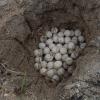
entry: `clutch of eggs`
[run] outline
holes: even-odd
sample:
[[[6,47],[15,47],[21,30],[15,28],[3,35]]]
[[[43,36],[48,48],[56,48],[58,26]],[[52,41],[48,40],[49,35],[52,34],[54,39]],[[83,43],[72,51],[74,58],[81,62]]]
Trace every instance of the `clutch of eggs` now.
[[[40,74],[48,78],[52,81],[59,82],[59,79],[60,81],[64,74],[64,73],[68,73],[72,72],[70,70],[72,67],[73,61],[78,58],[80,51],[85,48],[86,45],[84,37],[79,29],[74,30],[62,29],[59,31],[59,29],[55,27],[50,30],[46,32],[45,36],[41,36],[39,46],[38,44],[38,49],[36,49],[34,50],[35,60],[34,68],[38,71],[40,72]]]

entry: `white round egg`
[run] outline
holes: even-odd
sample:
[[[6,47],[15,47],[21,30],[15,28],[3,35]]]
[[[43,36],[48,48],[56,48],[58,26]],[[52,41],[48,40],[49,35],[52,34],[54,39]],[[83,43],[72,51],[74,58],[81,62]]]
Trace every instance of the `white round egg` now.
[[[44,55],[43,54],[43,49],[39,49],[40,56]]]
[[[66,63],[65,61],[63,64],[63,68],[66,69],[70,68],[69,67]]]
[[[81,35],[81,31],[78,29],[76,30],[75,31],[75,36],[77,36],[77,37]]]
[[[45,61],[41,61],[41,66],[42,68],[46,68],[47,66],[47,62]]]
[[[73,61],[73,59],[69,57],[66,59],[66,64],[68,65],[72,65]]]
[[[58,41],[58,36],[57,35],[53,35],[53,42],[57,43]]]
[[[68,45],[68,49],[72,49],[71,50],[75,49],[75,44],[73,42],[69,42]]]
[[[67,57],[68,59],[68,54],[64,54],[63,56],[62,54],[62,61],[66,61]]]
[[[44,53],[45,54],[46,54],[50,53],[50,49],[47,47],[45,47],[43,51]]]
[[[59,81],[60,79],[58,75],[54,75],[52,78],[53,81]]]
[[[52,32],[48,31],[47,30],[46,35],[49,39],[50,38],[52,37]]]
[[[71,32],[71,36],[74,36],[75,34],[73,30],[69,31]]]
[[[36,64],[37,63],[41,62],[42,58],[37,56],[35,59]]]
[[[62,75],[63,75],[65,71],[64,68],[59,68],[57,72],[57,74],[61,76]]]
[[[53,27],[51,30],[52,33],[57,33],[58,32],[58,28],[57,27]]]
[[[61,45],[60,43],[56,45],[58,49],[62,48],[62,43]]]
[[[55,56],[56,61],[57,60],[61,60],[62,56],[61,53],[56,53]]]
[[[47,71],[47,76],[51,78],[52,78],[56,71],[53,69],[51,69]]]
[[[58,35],[58,37],[64,37],[64,33],[63,32],[59,32]]]
[[[54,64],[54,68],[57,69],[61,67],[62,67],[62,61],[55,61]]]
[[[46,45],[44,44],[46,43],[41,43],[43,42],[39,43],[39,47],[40,49],[44,49]]]
[[[64,44],[64,48],[68,49],[68,44]]]
[[[58,39],[59,43],[64,43],[64,37],[59,37]]]
[[[40,70],[40,74],[45,75],[46,75],[47,69],[45,68],[41,68]]]
[[[56,46],[51,49],[52,53],[57,53],[59,51],[57,47]]]
[[[35,49],[37,50],[34,50],[34,55],[36,56],[40,56],[40,52],[39,49]]]
[[[54,45],[53,43],[49,45],[49,48],[52,50],[53,47],[55,47],[55,43]]]
[[[53,60],[53,56],[49,55],[51,54],[46,54],[45,56],[45,60],[48,61],[52,61]]]
[[[61,47],[63,48],[60,48],[60,53],[62,54],[66,54],[67,53],[67,49],[65,47]]]
[[[79,36],[78,39],[79,42],[84,42],[84,40],[85,40],[83,36]]]
[[[52,39],[48,39],[46,42],[47,45],[49,45],[53,43],[53,40]]]
[[[53,68],[54,66],[54,62],[48,62],[47,67],[49,69]]]
[[[78,42],[78,38],[75,36],[74,36],[71,41],[75,44],[79,43]]]
[[[71,36],[71,31],[70,30],[66,30],[64,33],[65,36],[67,37]]]
[[[71,38],[69,37],[65,37],[65,43],[69,43],[71,40]]]
[[[35,63],[34,66],[34,67],[36,70],[40,70],[41,67],[40,67],[39,63]]]

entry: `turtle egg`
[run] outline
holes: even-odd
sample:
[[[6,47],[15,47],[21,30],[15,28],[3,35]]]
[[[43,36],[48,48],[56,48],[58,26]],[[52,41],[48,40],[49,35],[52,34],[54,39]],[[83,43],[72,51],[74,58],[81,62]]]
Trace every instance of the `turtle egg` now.
[[[58,39],[59,43],[64,43],[64,38],[63,37],[59,37]]]
[[[73,59],[69,57],[66,59],[66,64],[68,65],[72,65],[73,61]]]
[[[40,70],[40,66],[37,62],[36,64],[35,62],[34,67],[36,70]]]
[[[64,48],[68,49],[68,44],[64,44]]]
[[[52,37],[52,33],[49,31],[47,31],[46,34],[47,37],[50,38]]]
[[[62,56],[60,53],[56,53],[58,54],[55,54],[55,58],[56,60],[60,60]]]
[[[47,62],[45,61],[41,61],[41,66],[42,68],[46,68],[47,66]]]
[[[48,62],[47,67],[49,69],[53,68],[54,66],[54,62]]]
[[[63,37],[64,35],[64,33],[63,32],[59,32],[58,35],[59,37]]]
[[[55,47],[55,43],[54,45],[53,43],[49,45],[49,48],[52,50],[53,47]]]
[[[48,54],[50,51],[51,50],[47,47],[45,47],[44,50],[44,54]]]
[[[56,44],[58,41],[58,36],[56,35],[53,36],[53,40]]]
[[[71,38],[69,37],[65,37],[65,43],[69,43],[71,40]]]
[[[46,75],[47,69],[45,68],[41,68],[40,70],[40,74],[45,75]]]
[[[40,48],[39,51],[40,56],[42,56],[43,52],[42,48],[41,50]]]
[[[58,48],[56,46],[51,49],[52,53],[57,53],[58,52]]]
[[[52,61],[53,60],[53,56],[49,55],[51,54],[46,54],[45,56],[45,60],[48,61]]]
[[[77,44],[78,40],[76,36],[74,36],[71,41],[75,44]]]
[[[81,35],[81,31],[78,29],[76,30],[75,31],[75,36],[80,36]]]
[[[53,40],[52,39],[48,39],[46,42],[47,45],[49,45],[53,43]]]
[[[64,54],[66,55],[62,55],[62,61],[66,61],[67,57],[68,59],[68,54]]]
[[[62,44],[58,44],[56,45],[58,49],[62,48]]]
[[[73,42],[69,42],[68,45],[68,49],[72,49],[71,50],[75,49],[75,44]]]
[[[41,57],[36,57],[35,60],[36,63],[38,63],[42,60]]]
[[[58,32],[58,28],[54,27],[51,29],[52,34],[53,33],[57,33]]]
[[[69,31],[71,32],[71,36],[74,36],[75,34],[73,30]]]
[[[54,68],[58,69],[59,68],[62,66],[62,61],[55,61],[54,64]]]
[[[35,56],[39,56],[40,54],[40,52],[37,48],[35,51],[34,49],[34,54]]]
[[[71,31],[70,30],[66,30],[64,33],[65,36],[67,37],[71,36]]]
[[[59,75],[63,75],[65,71],[64,68],[59,68],[57,72],[58,74]]]
[[[62,54],[66,54],[67,53],[67,49],[63,47],[61,48],[60,49],[60,53]]]
[[[55,70],[53,69],[49,69],[51,70],[47,71],[47,76],[51,78],[53,78],[51,77],[55,74]]]
[[[39,47],[40,49],[44,49],[45,47],[45,43],[39,43]]]
[[[59,81],[60,80],[58,75],[54,75],[52,78],[53,81]]]
[[[84,42],[84,37],[83,36],[79,36],[78,39],[79,42]]]

